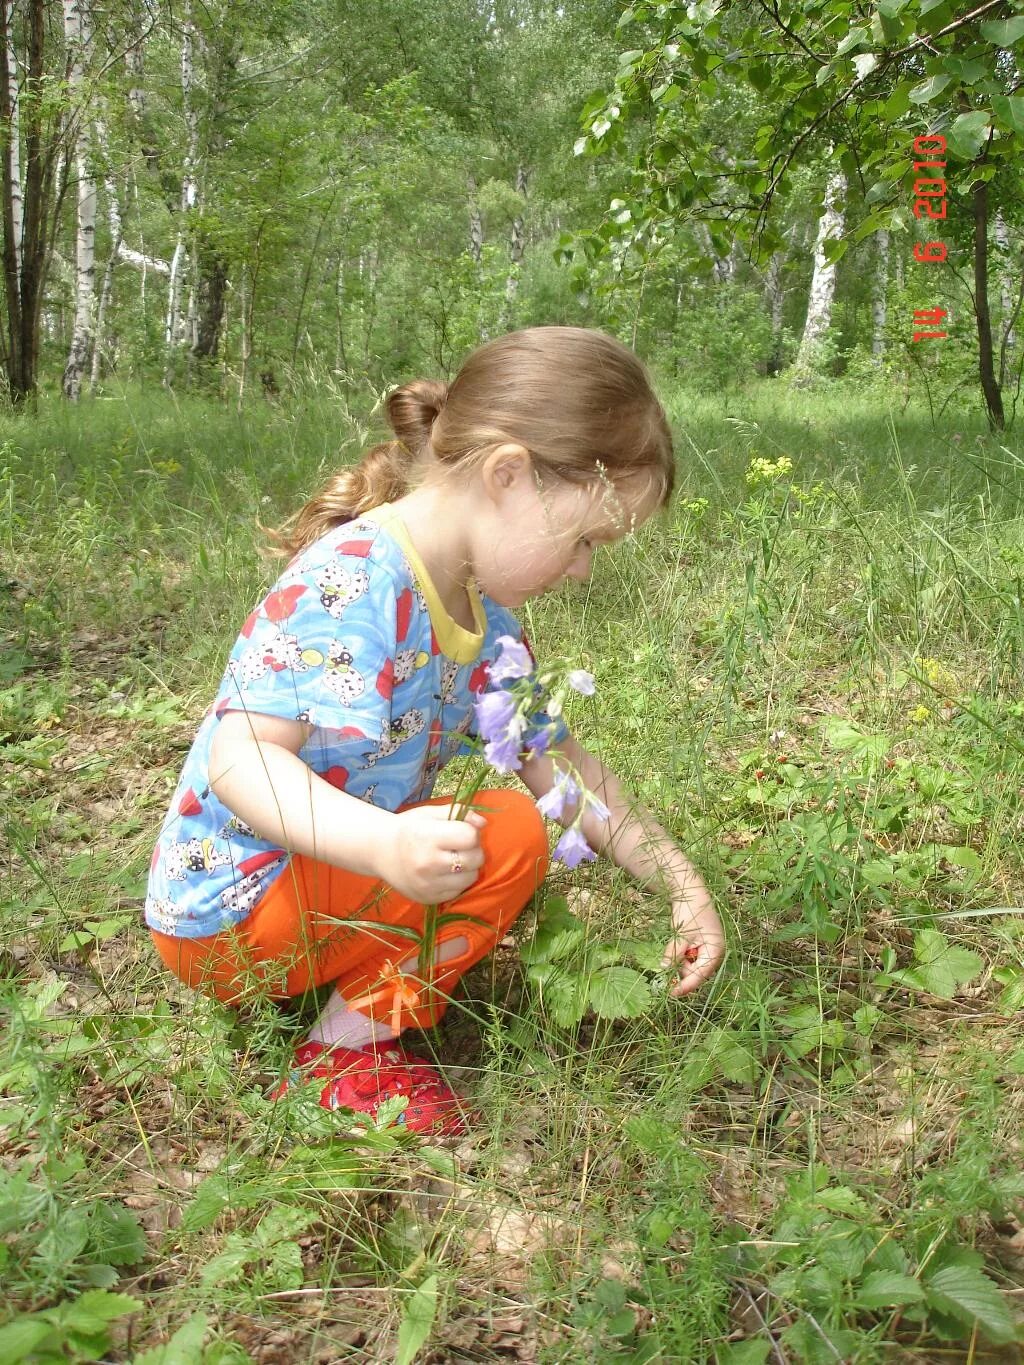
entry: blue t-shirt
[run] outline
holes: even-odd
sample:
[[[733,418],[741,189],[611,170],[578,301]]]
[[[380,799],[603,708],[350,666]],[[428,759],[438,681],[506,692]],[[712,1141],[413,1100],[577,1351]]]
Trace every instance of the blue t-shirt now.
[[[193,742],[161,830],[151,865],[144,917],[151,928],[185,939],[212,935],[244,919],[287,864],[288,851],[261,838],[221,802],[210,788],[209,759],[215,729],[225,712],[241,710],[302,721],[314,727],[299,755],[318,775],[345,792],[389,811],[430,797],[438,773],[476,731],[472,700],[488,686],[487,667],[499,651],[494,641],[503,634],[522,640],[522,628],[510,612],[469,588],[477,632],[467,630],[449,617],[396,511],[387,504],[330,531],[299,554],[248,618],[231,653],[216,697]],[[559,718],[554,743],[569,733]]]

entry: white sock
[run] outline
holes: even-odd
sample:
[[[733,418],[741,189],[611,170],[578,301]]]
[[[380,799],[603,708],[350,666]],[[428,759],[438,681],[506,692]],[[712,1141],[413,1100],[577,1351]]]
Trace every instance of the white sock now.
[[[397,1035],[386,1021],[372,1019],[359,1009],[350,1009],[348,1003],[339,991],[334,991],[307,1036],[307,1041],[323,1043],[325,1047],[343,1046],[355,1049],[364,1048],[370,1044],[392,1041]],[[440,943],[435,954],[435,965],[459,956],[469,948],[468,940],[461,936]],[[402,963],[399,970],[407,974],[415,973],[418,959],[414,956]]]

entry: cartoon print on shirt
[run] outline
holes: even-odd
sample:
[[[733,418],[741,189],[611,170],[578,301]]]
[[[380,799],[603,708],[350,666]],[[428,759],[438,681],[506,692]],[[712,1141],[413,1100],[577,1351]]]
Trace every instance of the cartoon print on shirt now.
[[[217,850],[212,839],[192,838],[184,842],[173,842],[167,847],[166,865],[167,875],[170,880],[183,881],[190,872],[212,872],[216,867],[230,865],[232,859],[229,853]]]
[[[369,588],[369,576],[365,570],[350,571],[339,562],[334,560],[328,562],[317,575],[314,581],[320,592],[320,600],[324,608],[332,618],[339,619],[347,607],[359,599]]]
[[[423,711],[413,708],[403,715],[384,723],[382,738],[377,748],[367,755],[366,762],[371,766],[381,759],[389,757],[397,751],[401,744],[421,733],[424,729],[425,719]]]
[[[223,891],[220,896],[220,903],[224,910],[239,914],[248,914],[260,898],[267,874],[272,869],[285,859],[283,854],[276,861],[247,874]]]
[[[455,685],[460,665],[454,660],[446,658],[442,667],[439,699],[445,706],[453,704],[456,699],[456,690]]]
[[[458,751],[462,744],[464,736],[468,734],[471,726],[472,713],[467,712],[450,731],[444,740],[443,749],[443,760],[446,764]]]
[[[397,685],[411,678],[417,666],[417,652],[413,649],[403,649],[396,653],[394,661],[394,684]]]
[[[176,905],[170,898],[148,896],[145,902],[145,912],[147,923],[160,932],[172,934],[179,921],[180,916]]]
[[[218,837],[222,839],[229,839],[233,837],[257,838],[256,832],[244,821],[238,815],[233,815],[218,832]]]
[[[348,705],[365,692],[365,679],[353,665],[353,655],[341,640],[335,640],[330,643],[328,651],[328,659],[325,665],[323,680],[325,687]]]
[[[309,668],[324,662],[323,654],[317,649],[300,649],[297,637],[279,631],[261,646],[251,646],[245,649],[237,660],[229,660],[228,671],[235,682],[243,691],[250,685],[262,679],[270,669],[278,673],[289,667],[294,673],[306,673]]]

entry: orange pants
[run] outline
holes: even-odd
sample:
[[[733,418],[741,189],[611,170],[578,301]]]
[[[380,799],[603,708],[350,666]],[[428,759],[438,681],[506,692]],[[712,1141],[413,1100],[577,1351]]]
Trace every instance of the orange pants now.
[[[189,985],[231,1004],[257,996],[290,997],[332,981],[348,1002],[380,997],[360,1006],[367,1015],[384,1023],[400,1017],[400,1027],[427,1027],[436,1022],[448,1007],[446,998],[464,973],[493,949],[545,879],[549,861],[546,829],[533,801],[521,791],[481,790],[474,799],[488,820],[479,835],[486,860],[475,882],[455,901],[439,906],[439,916],[460,916],[437,931],[437,944],[462,938],[469,948],[435,966],[429,1000],[399,1005],[399,996],[389,986],[389,965],[406,962],[418,952],[416,937],[424,930],[425,908],[379,881],[296,854],[242,922],[215,935],[196,939],[176,938],[151,929],[156,949],[167,967]],[[422,804],[447,804],[451,798],[440,796]],[[395,928],[415,931],[413,935],[393,932]]]

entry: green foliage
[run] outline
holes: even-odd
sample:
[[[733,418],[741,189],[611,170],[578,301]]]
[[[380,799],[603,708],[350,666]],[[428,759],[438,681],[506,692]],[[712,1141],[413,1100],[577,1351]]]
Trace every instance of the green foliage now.
[[[589,1008],[600,1018],[610,1020],[637,1017],[649,1009],[656,998],[657,977],[653,984],[635,969],[622,964],[625,957],[650,967],[654,958],[660,962],[661,946],[642,943],[604,944],[590,941],[584,924],[569,909],[564,897],[547,895],[533,938],[520,950],[528,981],[536,990],[540,1008],[560,1028],[570,1028],[579,1023]]]
[[[0,1328],[0,1358],[12,1365],[28,1360],[34,1365],[50,1365],[54,1362],[97,1360],[105,1356],[110,1346],[109,1323],[141,1309],[142,1304],[131,1296],[92,1289],[55,1308],[19,1316]]]
[[[509,1299],[535,1304],[550,1354],[581,1361],[876,1359],[895,1350],[929,1357],[1006,1343],[1017,1270],[1004,1250],[1024,1212],[1019,1166],[1023,901],[1020,851],[1021,455],[958,414],[950,431],[858,392],[803,394],[765,384],[718,399],[674,384],[660,375],[680,457],[678,500],[596,566],[592,581],[530,605],[524,624],[542,655],[578,658],[598,675],[601,702],[571,723],[703,867],[729,925],[731,957],[713,989],[670,1002],[658,977],[667,924],[660,902],[607,862],[553,876],[521,962],[507,945],[469,977],[441,1027],[411,1045],[450,1069],[480,1115],[472,1140],[442,1153],[387,1123],[350,1133],[351,1115],[320,1109],[315,1082],[268,1101],[315,1002],[285,1012],[266,1000],[234,1012],[183,990],[156,966],[137,912],[151,845],[192,732],[223,666],[225,621],[241,622],[274,568],[259,561],[254,520],[276,521],[335,464],[339,438],[359,449],[366,431],[325,394],[233,411],[191,397],[125,395],[70,418],[45,399],[34,422],[11,421],[0,530],[20,587],[0,595],[11,725],[0,751],[11,853],[0,889],[4,991],[2,1254],[6,1326],[73,1358],[63,1316],[92,1294],[128,1292],[141,1306],[95,1331],[96,1355],[150,1365],[242,1365],[260,1355],[336,1353],[351,1311],[370,1351],[394,1353],[400,1325],[421,1354],[494,1354],[508,1330],[530,1340]],[[671,316],[646,293],[660,328]]]
[[[437,1314],[439,1276],[435,1273],[427,1276],[408,1296],[404,1305],[397,1340],[396,1365],[411,1365],[429,1337]]]

